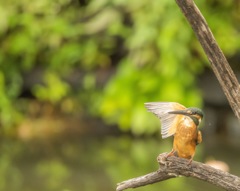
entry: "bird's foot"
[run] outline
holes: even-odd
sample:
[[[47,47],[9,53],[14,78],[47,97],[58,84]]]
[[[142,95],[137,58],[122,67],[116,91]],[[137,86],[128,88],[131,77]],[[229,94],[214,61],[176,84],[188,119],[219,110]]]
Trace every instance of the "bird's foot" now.
[[[192,158],[188,161],[187,165],[190,166],[192,164],[193,158]]]
[[[175,156],[176,151],[174,150],[173,150],[167,154],[166,157],[167,158],[171,156]]]

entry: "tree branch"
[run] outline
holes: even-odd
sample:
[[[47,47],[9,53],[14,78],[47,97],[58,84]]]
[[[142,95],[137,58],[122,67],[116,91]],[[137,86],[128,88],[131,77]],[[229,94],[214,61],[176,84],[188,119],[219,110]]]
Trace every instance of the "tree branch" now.
[[[236,77],[223,53],[217,43],[206,21],[198,8],[192,0],[175,0],[180,8],[191,26],[197,37],[207,56],[211,64],[213,70],[227,98],[230,105],[236,116],[240,119],[240,86]]]
[[[188,160],[181,158],[172,156],[166,159],[166,153],[161,153],[157,159],[160,166],[159,170],[139,177],[127,180],[117,184],[117,191],[121,191],[130,188],[134,188],[139,187],[169,179],[181,176],[190,177],[196,178],[210,183],[229,191],[235,191],[240,190],[240,178],[231,174],[214,168],[208,165],[198,162],[193,161],[191,165],[188,165]]]

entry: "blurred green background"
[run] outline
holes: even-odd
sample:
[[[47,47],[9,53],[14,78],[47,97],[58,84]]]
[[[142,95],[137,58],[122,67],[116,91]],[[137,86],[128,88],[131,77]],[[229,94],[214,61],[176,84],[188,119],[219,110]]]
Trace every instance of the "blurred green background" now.
[[[199,44],[192,30],[174,1],[164,0],[153,1],[141,0],[87,0],[23,1],[10,0],[0,2],[0,120],[1,131],[0,150],[0,191],[29,191],[33,190],[38,191],[70,191],[81,190],[85,191],[114,190],[118,182],[156,170],[158,166],[156,160],[159,153],[171,151],[172,139],[162,140],[159,134],[159,120],[144,109],[144,102],[157,101],[172,101],[188,106],[202,107],[205,112],[205,120],[202,125],[204,142],[198,147],[195,159],[202,162],[220,160],[230,168],[230,172],[240,176],[239,158],[240,132],[239,122],[235,118]],[[240,72],[240,1],[198,0],[197,4],[204,15],[215,37],[238,77]],[[179,178],[136,189],[140,191],[147,190],[201,190],[205,188],[209,190],[221,190],[206,183],[188,178]]]

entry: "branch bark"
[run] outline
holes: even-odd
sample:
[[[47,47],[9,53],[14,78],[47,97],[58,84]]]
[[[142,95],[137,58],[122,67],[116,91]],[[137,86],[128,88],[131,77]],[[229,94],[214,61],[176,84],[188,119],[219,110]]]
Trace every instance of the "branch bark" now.
[[[198,162],[193,161],[191,165],[188,165],[188,160],[181,158],[172,156],[166,159],[166,153],[161,153],[157,159],[160,166],[159,170],[139,177],[127,180],[117,184],[117,191],[121,191],[130,188],[134,188],[139,187],[169,179],[181,176],[190,177],[196,178],[210,183],[229,191],[235,191],[240,190],[240,178],[231,174],[214,168],[208,165]]]
[[[198,8],[192,0],[176,0],[176,2],[185,16],[187,20],[191,26],[197,37],[207,56],[211,64],[213,70],[225,94],[232,109],[236,116],[240,119],[240,86],[236,77],[229,64],[227,60],[217,43],[206,21]]]

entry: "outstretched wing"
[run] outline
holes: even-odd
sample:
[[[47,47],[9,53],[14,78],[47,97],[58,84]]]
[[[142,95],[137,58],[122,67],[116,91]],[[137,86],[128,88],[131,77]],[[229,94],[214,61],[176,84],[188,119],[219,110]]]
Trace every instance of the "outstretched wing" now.
[[[182,115],[170,114],[167,112],[178,110],[182,110],[186,109],[184,106],[175,102],[148,102],[150,103],[145,103],[145,107],[146,107],[148,111],[154,113],[161,121],[161,132],[162,138],[166,138],[175,134],[176,130],[177,124],[181,119],[183,117]]]

